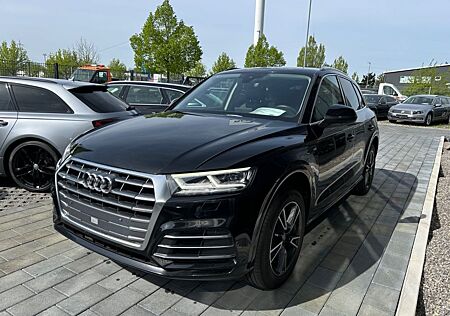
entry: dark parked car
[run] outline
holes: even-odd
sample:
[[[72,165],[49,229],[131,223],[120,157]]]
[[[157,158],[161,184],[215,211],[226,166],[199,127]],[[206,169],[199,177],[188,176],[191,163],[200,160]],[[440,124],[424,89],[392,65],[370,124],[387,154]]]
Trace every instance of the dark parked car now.
[[[60,162],[56,179],[54,224],[56,229],[70,239],[119,263],[170,278],[203,280],[236,278],[246,275],[253,285],[265,289],[278,287],[288,278],[297,262],[306,226],[350,192],[366,195],[373,181],[379,136],[375,114],[367,108],[357,85],[343,73],[333,69],[261,68],[226,71],[213,76],[183,96],[167,112],[137,118],[90,133],[73,142]]]
[[[165,83],[159,83],[142,81],[115,81],[108,84],[108,91],[135,108],[140,114],[152,114],[166,110],[170,103],[179,98],[192,87],[184,85]]]
[[[54,182],[55,165],[69,143],[80,134],[94,128],[117,121],[126,119],[137,115],[136,111],[129,110],[127,105],[109,94],[104,85],[64,80],[36,78],[0,77],[0,175],[9,175],[17,185],[31,191],[48,191]]]
[[[376,114],[377,118],[387,118],[389,109],[393,106],[399,103],[394,97],[390,96],[381,95],[375,94],[364,94],[364,96],[367,106]]]
[[[416,95],[408,98],[402,103],[392,107],[391,108],[388,113],[388,118],[390,122],[402,121],[407,122],[422,123],[428,126],[437,121],[447,122],[450,123],[450,98],[448,97],[436,95]]]

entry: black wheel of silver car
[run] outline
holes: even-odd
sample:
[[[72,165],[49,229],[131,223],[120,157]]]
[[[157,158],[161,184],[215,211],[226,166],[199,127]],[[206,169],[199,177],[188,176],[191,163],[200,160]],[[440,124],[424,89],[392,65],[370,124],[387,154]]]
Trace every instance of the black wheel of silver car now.
[[[364,167],[363,174],[363,178],[354,189],[354,193],[357,195],[364,195],[368,193],[372,185],[373,180],[375,172],[376,151],[375,146],[372,145],[369,150]]]
[[[254,268],[248,276],[250,283],[255,287],[266,290],[276,288],[285,282],[292,272],[298,259],[302,244],[305,227],[305,206],[303,198],[301,194],[294,190],[288,190],[277,195],[271,204],[261,229],[261,233],[256,252]]]
[[[54,150],[47,145],[38,141],[29,141],[21,144],[14,148],[9,156],[8,166],[11,177],[17,185],[30,191],[37,192],[44,192],[49,190],[53,182],[56,165],[58,158]]]
[[[425,124],[426,126],[430,126],[432,122],[432,113],[428,113],[425,120]]]

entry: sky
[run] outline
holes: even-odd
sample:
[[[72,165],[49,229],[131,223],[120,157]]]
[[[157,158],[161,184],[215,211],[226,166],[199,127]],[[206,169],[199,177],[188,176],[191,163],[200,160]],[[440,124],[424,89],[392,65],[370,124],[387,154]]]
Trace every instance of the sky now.
[[[349,73],[357,72],[360,76],[368,71],[370,61],[372,71],[379,73],[390,70],[416,67],[436,62],[440,64],[450,62],[450,0],[313,0],[310,33],[326,47],[326,63],[331,64],[336,57],[343,55],[349,64]],[[129,67],[134,67],[133,52],[129,44],[129,37],[140,31],[150,11],[154,11],[163,0],[75,0],[0,0],[0,41],[20,40],[32,61],[43,62],[44,56],[61,48],[70,48],[82,37],[96,46],[100,56],[100,62],[106,64],[113,58],[118,58]],[[226,52],[236,61],[238,68],[243,66],[246,52],[253,40],[255,0],[170,0],[178,18],[193,26],[203,49],[203,61],[209,70],[221,52]],[[309,0],[266,0],[264,32],[271,44],[283,51],[288,66],[295,66],[298,54],[305,41]]]

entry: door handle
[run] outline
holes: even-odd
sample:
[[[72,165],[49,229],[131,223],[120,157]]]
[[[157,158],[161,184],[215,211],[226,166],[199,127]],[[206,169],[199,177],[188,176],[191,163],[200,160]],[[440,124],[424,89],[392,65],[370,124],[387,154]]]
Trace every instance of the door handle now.
[[[0,127],[3,126],[7,126],[8,124],[8,122],[3,120],[0,120]]]
[[[353,134],[349,134],[347,137],[347,141],[352,141],[355,137],[355,135]]]

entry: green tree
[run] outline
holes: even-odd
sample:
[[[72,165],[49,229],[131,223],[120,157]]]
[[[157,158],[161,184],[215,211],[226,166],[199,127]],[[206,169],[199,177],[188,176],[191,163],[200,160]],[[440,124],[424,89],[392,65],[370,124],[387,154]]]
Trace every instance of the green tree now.
[[[430,68],[425,68],[415,71],[411,77],[409,78],[409,82],[406,88],[403,92],[406,95],[427,94],[431,94],[450,95],[450,91],[446,83],[449,82],[450,76],[450,72],[438,74],[436,67],[428,67]]]
[[[62,78],[69,78],[73,72],[77,67],[81,65],[80,61],[79,61],[77,53],[73,50],[69,49],[58,49],[55,53],[50,53],[46,61],[46,76],[54,76],[54,64],[58,63],[59,75]]]
[[[125,74],[127,70],[126,65],[119,60],[120,59],[113,58],[110,62],[108,66],[110,69],[112,77],[115,78],[119,79],[123,79],[125,78]]]
[[[371,72],[369,73],[363,76],[363,77],[360,83],[362,85],[366,87],[370,87],[370,88],[374,87],[374,86],[376,82],[376,77],[375,73]]]
[[[352,79],[357,83],[359,84],[360,79],[358,74],[355,72],[352,74]]]
[[[228,56],[225,52],[222,52],[219,56],[218,58],[213,65],[211,70],[211,74],[213,74],[237,67],[235,61]]]
[[[25,49],[20,42],[16,42],[12,40],[9,46],[6,41],[3,41],[0,46],[0,75],[8,75],[15,76],[20,71],[26,67],[25,63],[29,61],[26,50]]]
[[[378,85],[381,83],[384,83],[385,82],[385,78],[383,73],[379,74],[376,78],[375,84]]]
[[[332,65],[333,68],[340,70],[347,74],[348,72],[348,64],[345,59],[341,56],[339,56],[339,57],[335,59]]]
[[[196,63],[201,60],[202,52],[199,42],[192,26],[186,26],[182,20],[178,20],[170,3],[169,0],[164,0],[162,4],[156,8],[155,13],[150,13],[140,33],[133,35],[130,39],[131,46],[134,52],[134,60],[137,67],[154,73],[166,74],[168,82],[171,74],[181,74],[186,72],[195,67]]]
[[[98,63],[99,57],[97,50],[94,44],[92,43],[87,42],[84,38],[81,37],[79,41],[75,43],[75,45],[73,50],[76,54],[78,59],[79,64],[83,65],[90,64],[94,64]]]
[[[267,39],[263,34],[259,39],[257,44],[255,47],[252,43],[247,52],[244,66],[248,68],[251,67],[280,67],[286,65],[286,62],[284,58],[283,53],[273,46],[269,46]]]
[[[305,47],[302,47],[299,53],[297,60],[297,67],[312,67],[319,68],[323,66],[325,62],[325,47],[322,43],[318,45],[314,37],[315,36],[310,35],[308,41],[306,59],[306,66],[304,63]]]
[[[186,73],[187,76],[200,77],[205,77],[207,73],[207,70],[205,65],[200,61],[198,61],[192,69],[191,69],[187,72]]]

